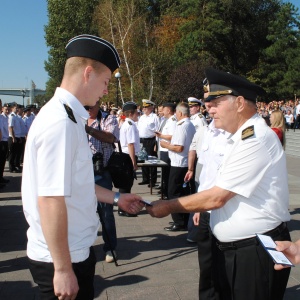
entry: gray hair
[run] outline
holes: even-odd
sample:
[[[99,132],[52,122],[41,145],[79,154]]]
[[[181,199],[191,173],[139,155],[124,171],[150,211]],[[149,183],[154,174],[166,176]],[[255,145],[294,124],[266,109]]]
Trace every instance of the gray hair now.
[[[189,117],[190,115],[189,107],[187,103],[183,102],[182,102],[178,104],[176,108],[176,111],[180,111],[183,115]]]

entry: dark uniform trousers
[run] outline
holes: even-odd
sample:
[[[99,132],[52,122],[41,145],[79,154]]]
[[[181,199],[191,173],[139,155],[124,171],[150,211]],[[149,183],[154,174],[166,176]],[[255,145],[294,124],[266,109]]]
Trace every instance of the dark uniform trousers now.
[[[9,137],[8,140],[9,158],[8,157],[9,163],[9,170],[12,171],[16,169],[16,167],[20,167],[20,163],[17,160],[19,156],[20,158],[19,154],[21,150],[21,138],[15,138],[16,142],[14,144],[12,137]]]
[[[290,267],[279,271],[274,270],[274,263],[266,251],[261,245],[256,237],[231,243],[223,243],[219,242],[213,236],[213,267],[216,292],[220,299],[225,300],[229,299],[246,300],[282,300],[284,295],[290,272]],[[271,236],[275,240],[283,241],[284,240],[291,240],[289,232],[287,228],[286,223],[282,223],[280,226],[264,234]]]
[[[189,189],[189,187],[183,188],[184,178],[187,172],[188,168],[189,167],[177,167],[171,166],[170,170],[168,186],[168,195],[169,199],[172,199],[188,195],[190,194]],[[182,226],[186,226],[187,227],[189,217],[189,213],[174,213],[172,214],[171,215],[173,220],[175,224]]]
[[[206,212],[200,213],[200,220],[198,228],[199,228],[198,233],[197,239],[198,243],[198,257],[200,273],[199,284],[199,299],[207,299],[211,300],[213,299],[217,299],[215,291],[213,274],[212,261],[212,233],[209,225],[210,219],[210,213]]]
[[[140,138],[140,143],[142,143],[148,155],[157,157],[157,152],[154,151],[156,144],[156,137],[151,137],[153,138]],[[142,173],[143,181],[150,182],[150,169],[151,171],[151,181],[152,185],[155,185],[157,178],[157,168],[155,167],[142,167]]]
[[[79,289],[76,300],[90,300],[94,299],[94,284],[93,286],[94,278],[96,261],[96,257],[94,252],[93,247],[91,247],[89,257],[85,261],[77,263],[72,264],[74,272],[77,278]],[[39,286],[41,300],[57,300],[58,298],[54,293],[53,281],[54,273],[54,268],[53,263],[49,263],[36,261],[29,259],[29,268],[35,283]]]
[[[297,116],[294,122],[294,127],[293,128],[295,132],[295,129],[299,128],[300,124],[300,114],[298,115]]]
[[[8,142],[6,141],[0,141],[0,179],[4,178],[3,177],[3,176],[5,165],[6,160],[8,151]]]
[[[163,188],[162,192],[164,196],[168,197],[168,183],[170,171],[171,166],[170,165],[171,163],[169,158],[168,151],[160,151],[160,159],[169,165],[165,167],[164,168],[162,179],[163,185],[162,183],[162,188]]]

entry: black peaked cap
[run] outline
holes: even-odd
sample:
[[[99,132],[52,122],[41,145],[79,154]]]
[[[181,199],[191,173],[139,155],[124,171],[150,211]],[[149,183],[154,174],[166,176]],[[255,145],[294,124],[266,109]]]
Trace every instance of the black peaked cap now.
[[[84,34],[82,35],[76,36],[69,40],[68,44],[66,46],[67,58],[74,57],[84,57],[92,59],[100,62],[106,65],[113,73],[120,65],[120,59],[117,51],[113,45],[107,41],[103,39],[96,36]]]

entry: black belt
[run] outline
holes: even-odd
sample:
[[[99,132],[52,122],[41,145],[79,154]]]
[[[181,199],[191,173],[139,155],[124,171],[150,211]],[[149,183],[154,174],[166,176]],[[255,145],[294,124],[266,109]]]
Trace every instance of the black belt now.
[[[140,140],[151,140],[155,139],[155,135],[154,137],[148,138],[140,138]]]
[[[253,245],[258,245],[259,243],[257,237],[251,237],[253,238],[249,238],[233,242],[221,242],[216,239],[216,243],[218,247],[221,251],[230,250],[232,250],[248,246]],[[263,234],[271,237],[275,237],[277,236],[281,233],[287,228],[287,224],[284,222],[280,224],[280,225],[273,229]]]

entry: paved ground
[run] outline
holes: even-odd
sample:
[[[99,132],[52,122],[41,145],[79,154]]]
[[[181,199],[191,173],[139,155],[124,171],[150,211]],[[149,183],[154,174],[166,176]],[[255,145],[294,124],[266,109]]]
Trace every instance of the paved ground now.
[[[199,274],[196,248],[186,243],[186,232],[168,233],[162,229],[172,218],[153,219],[143,211],[137,218],[128,218],[116,216],[118,239],[118,248],[119,266],[105,263],[102,248],[102,239],[100,235],[95,246],[98,262],[96,266],[95,287],[95,299],[107,299],[111,300],[128,299],[139,299],[152,300],[157,299],[172,300],[179,299],[190,300],[197,299],[198,280]],[[20,186],[21,178],[20,174],[5,173],[6,178],[10,179],[10,183],[0,191],[0,299],[37,300],[39,299],[36,287],[27,268],[26,251],[26,234],[27,224],[23,215],[20,197]],[[300,159],[290,156],[287,158],[288,164],[290,195],[290,209],[292,220],[289,225],[293,239],[300,239]],[[284,300],[300,299],[300,265],[292,269]],[[153,200],[159,199],[157,194],[150,195],[148,187],[139,186],[135,183],[133,192],[140,194],[146,199]]]

